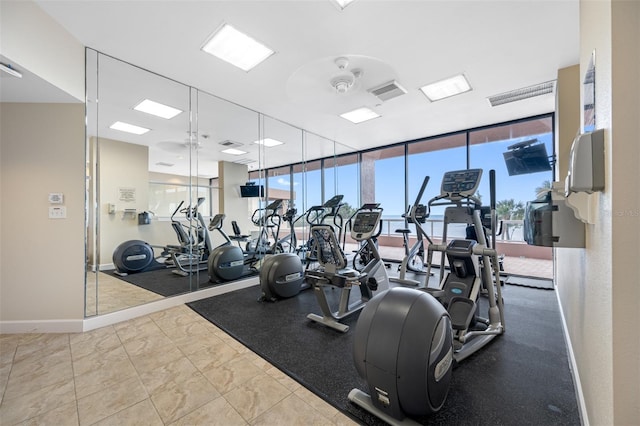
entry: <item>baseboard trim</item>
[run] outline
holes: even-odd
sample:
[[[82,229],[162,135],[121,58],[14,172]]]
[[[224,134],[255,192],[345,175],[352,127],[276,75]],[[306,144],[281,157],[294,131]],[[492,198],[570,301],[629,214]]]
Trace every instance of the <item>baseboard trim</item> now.
[[[258,285],[259,277],[252,277],[247,279],[219,286],[167,298],[119,311],[77,320],[46,320],[0,321],[0,334],[55,333],[81,333],[125,321],[180,305],[245,288]]]
[[[586,426],[590,425],[583,391],[578,368],[569,332],[559,294],[556,288],[556,295],[562,322],[563,331],[568,351],[571,372],[573,377],[576,389],[576,395],[578,403],[578,407],[582,425]]]
[[[82,331],[88,331],[125,321],[184,304],[214,296],[257,285],[259,284],[259,277],[252,277],[247,279],[219,286],[167,298],[115,312],[110,313],[87,318],[82,322],[84,327]]]
[[[0,334],[10,334],[45,333],[78,333],[83,331],[83,320],[35,320],[13,321],[0,321]]]

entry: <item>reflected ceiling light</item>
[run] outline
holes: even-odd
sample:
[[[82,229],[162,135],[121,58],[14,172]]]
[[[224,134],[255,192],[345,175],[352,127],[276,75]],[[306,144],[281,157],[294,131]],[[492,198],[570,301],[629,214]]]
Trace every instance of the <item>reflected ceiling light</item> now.
[[[145,99],[133,108],[135,110],[143,112],[166,119],[170,119],[178,115],[183,111],[160,103]]]
[[[118,121],[109,126],[112,129],[117,130],[134,134],[141,135],[147,133],[150,129],[145,128],[126,123]]]
[[[232,155],[240,155],[247,154],[247,152],[237,149],[233,148],[229,148],[227,149],[221,151],[221,152]]]
[[[361,123],[365,121],[380,117],[376,112],[366,107],[362,107],[342,114],[339,116],[356,124]]]
[[[0,63],[0,70],[1,70],[10,75],[18,78],[22,78],[22,73],[13,68],[10,64],[8,64]]]
[[[464,75],[460,74],[443,80],[438,81],[422,87],[420,89],[431,102],[437,101],[446,98],[470,91],[472,89],[468,81]]]
[[[227,62],[245,71],[249,71],[274,53],[274,51],[252,38],[227,24],[223,24],[205,43],[201,49],[202,50]]]
[[[345,8],[355,0],[332,0],[341,10]]]
[[[266,138],[264,139],[258,140],[253,143],[258,144],[267,147],[271,147],[283,144],[283,142],[270,138]]]

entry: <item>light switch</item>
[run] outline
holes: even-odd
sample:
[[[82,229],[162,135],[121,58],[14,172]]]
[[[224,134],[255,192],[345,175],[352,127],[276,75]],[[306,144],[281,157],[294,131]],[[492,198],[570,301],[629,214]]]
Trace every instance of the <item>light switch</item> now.
[[[66,207],[64,206],[50,206],[49,209],[49,218],[54,219],[65,219],[67,216]]]

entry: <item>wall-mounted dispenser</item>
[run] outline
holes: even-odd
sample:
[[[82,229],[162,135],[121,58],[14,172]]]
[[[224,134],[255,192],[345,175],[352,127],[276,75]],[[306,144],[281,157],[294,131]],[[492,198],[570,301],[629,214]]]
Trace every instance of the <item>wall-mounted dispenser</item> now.
[[[565,196],[567,197],[573,192],[581,192],[592,193],[596,191],[601,191],[605,188],[604,175],[604,130],[600,129],[592,132],[588,132],[577,136],[574,140],[570,152],[570,160],[568,172],[565,182]]]
[[[552,190],[535,200],[527,203],[524,221],[524,239],[530,245],[553,247],[572,247],[585,248],[585,224],[575,217],[574,211],[566,204],[566,200],[556,191]],[[563,184],[555,182],[553,188],[557,190]]]

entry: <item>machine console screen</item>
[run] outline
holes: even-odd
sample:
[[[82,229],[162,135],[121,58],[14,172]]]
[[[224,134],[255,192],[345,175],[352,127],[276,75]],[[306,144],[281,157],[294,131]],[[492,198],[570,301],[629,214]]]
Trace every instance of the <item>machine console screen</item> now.
[[[379,222],[381,215],[381,211],[376,211],[370,212],[362,211],[357,213],[354,219],[351,234],[353,238],[360,240],[368,238],[375,232]]]
[[[468,170],[450,171],[445,173],[442,182],[441,191],[441,195],[447,197],[454,195],[463,198],[474,195],[479,185],[482,173],[482,169],[470,169]]]

